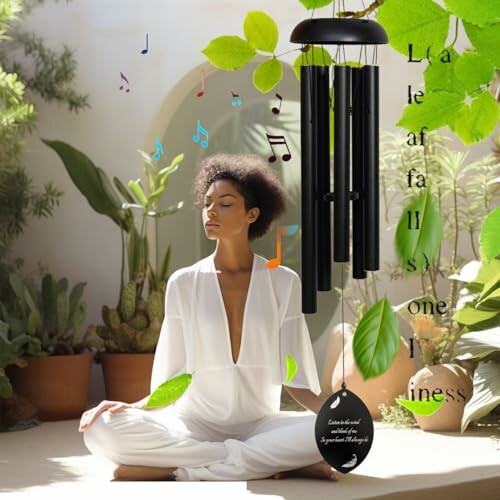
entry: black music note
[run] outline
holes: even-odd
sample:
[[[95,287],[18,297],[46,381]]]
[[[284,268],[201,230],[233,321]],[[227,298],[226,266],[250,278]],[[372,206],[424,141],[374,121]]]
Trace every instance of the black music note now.
[[[129,82],[128,80],[122,72],[120,72],[121,79],[126,82],[129,87]],[[122,84],[119,88],[119,90],[122,90],[124,87],[123,82]],[[127,87],[126,92],[129,92],[130,90],[130,88],[128,88]]]
[[[141,54],[146,54],[148,51],[148,32],[146,35],[146,48],[141,51]]]
[[[273,107],[272,110],[273,113],[275,114],[279,114],[280,112],[282,102],[282,98],[277,92],[276,95],[280,101],[279,104],[279,110],[277,107]]]
[[[268,158],[268,161],[272,163],[276,160],[276,155],[274,150],[273,145],[279,145],[284,144],[288,151],[288,153],[282,154],[282,161],[289,161],[291,158],[291,154],[289,149],[285,138],[283,135],[279,136],[274,135],[266,134],[268,141],[273,153],[273,155]]]

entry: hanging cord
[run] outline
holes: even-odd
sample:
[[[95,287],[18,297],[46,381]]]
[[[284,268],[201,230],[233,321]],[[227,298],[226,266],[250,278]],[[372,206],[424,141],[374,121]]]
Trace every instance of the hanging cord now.
[[[343,294],[344,286],[344,264],[342,261],[341,278],[341,311],[342,333],[342,389],[344,390],[346,389],[345,376],[345,361],[344,348],[345,344],[344,323],[344,298]]]

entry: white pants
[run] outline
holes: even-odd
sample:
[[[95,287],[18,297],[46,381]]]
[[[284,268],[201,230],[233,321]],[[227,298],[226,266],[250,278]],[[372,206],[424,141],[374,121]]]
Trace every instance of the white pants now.
[[[177,480],[202,480],[215,481],[260,479],[269,477],[276,472],[295,469],[316,463],[323,460],[316,444],[314,429],[316,414],[310,411],[282,411],[249,424],[244,432],[237,435],[215,431],[206,422],[180,417],[174,411],[128,409],[116,414],[102,413],[94,423],[84,431],[84,442],[91,453],[105,457],[118,464],[166,467],[177,467],[174,473]]]

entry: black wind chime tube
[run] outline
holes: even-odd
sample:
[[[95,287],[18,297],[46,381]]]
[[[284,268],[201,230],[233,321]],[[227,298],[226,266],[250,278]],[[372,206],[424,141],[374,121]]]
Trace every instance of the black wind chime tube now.
[[[316,181],[313,124],[313,116],[317,92],[313,83],[313,66],[302,65],[301,70],[301,77],[300,81],[301,91],[301,209],[302,231],[302,309],[303,313],[315,313],[317,309],[316,293],[317,287],[317,238]]]
[[[352,88],[352,158],[352,189],[356,196],[353,198],[352,215],[352,249],[353,257],[352,276],[356,279],[363,279],[367,277],[367,273],[364,269],[364,214],[363,210],[364,196],[363,173],[364,169],[363,164],[363,153],[364,149],[363,138],[363,89],[362,68],[351,68]]]
[[[318,212],[317,239],[317,255],[318,291],[328,291],[332,289],[332,262],[331,239],[331,202],[323,198],[330,190],[330,137],[329,114],[330,110],[329,81],[329,66],[314,66],[313,71],[317,73],[316,82],[316,95],[315,112],[313,112],[313,134],[317,159],[316,169],[317,181],[317,208]]]
[[[347,262],[349,258],[349,238],[350,168],[350,160],[349,156],[350,146],[350,112],[349,108],[350,98],[350,66],[334,66],[334,262]]]
[[[379,81],[378,66],[366,65],[362,68],[364,120],[363,134],[364,152],[363,160],[364,172],[364,190],[365,194],[364,205],[364,270],[379,270],[379,152],[378,148],[379,140],[379,108],[378,103]]]

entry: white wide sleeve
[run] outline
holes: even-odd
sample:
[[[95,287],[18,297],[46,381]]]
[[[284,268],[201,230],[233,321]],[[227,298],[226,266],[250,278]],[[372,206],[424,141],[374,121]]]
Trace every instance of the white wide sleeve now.
[[[181,315],[180,300],[178,287],[173,274],[167,282],[165,298],[165,313],[153,362],[151,382],[151,393],[160,385],[171,378],[186,372],[186,354],[183,324],[183,319]]]
[[[293,273],[286,312],[280,330],[280,347],[281,379],[283,384],[289,387],[309,389],[318,396],[321,392],[321,390],[313,351],[307,324],[301,306],[301,284],[299,276],[295,273]],[[297,365],[297,370],[295,375],[288,384],[286,381],[287,372],[286,357],[287,353],[292,355],[296,361]]]

